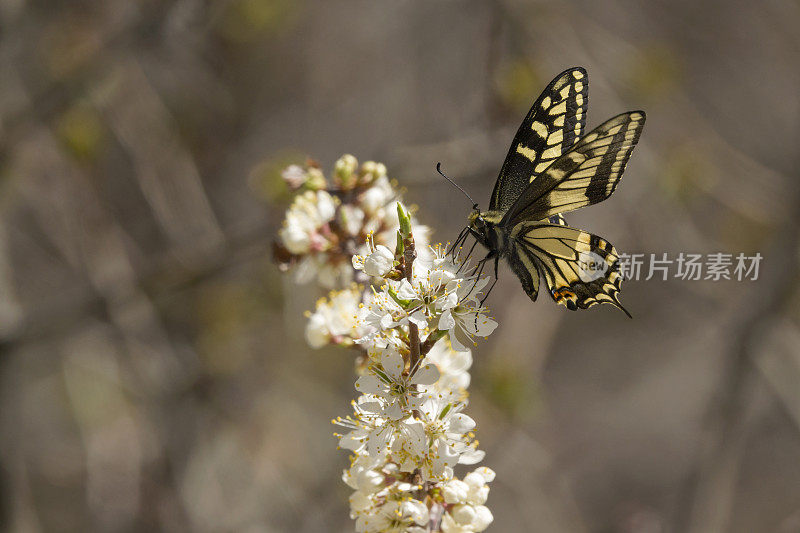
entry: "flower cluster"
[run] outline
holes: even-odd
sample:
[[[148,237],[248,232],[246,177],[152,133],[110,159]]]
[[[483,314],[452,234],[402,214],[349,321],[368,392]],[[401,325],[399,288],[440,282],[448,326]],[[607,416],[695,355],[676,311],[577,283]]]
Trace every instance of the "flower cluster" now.
[[[308,161],[304,167],[293,165],[283,171],[282,176],[287,185],[296,193],[274,245],[275,256],[282,268],[294,270],[296,283],[306,283],[315,279],[324,288],[346,287],[355,277],[349,258],[355,254],[367,254],[368,250],[364,244],[368,236],[379,246],[393,246],[396,232],[399,227],[396,205],[400,198],[400,193],[388,178],[384,164],[367,161],[360,165],[353,155],[344,155],[337,161],[331,179],[326,178],[316,161]],[[417,224],[412,218],[413,232],[418,243],[427,244],[429,229]]]
[[[469,268],[439,247],[418,254],[417,230],[425,238],[428,229],[417,225],[402,204],[392,199],[395,215],[390,217],[385,203],[380,219],[369,223],[377,231],[358,229],[364,243],[356,247],[346,263],[351,272],[338,278],[350,284],[319,301],[314,312],[308,314],[305,338],[313,348],[329,345],[347,346],[358,350],[357,399],[352,402],[353,413],[333,420],[340,428],[339,447],[351,451],[350,466],[343,472],[343,481],[354,490],[349,500],[357,532],[481,532],[492,522],[492,514],[485,505],[494,471],[482,466],[459,478],[457,465],[473,465],[484,459],[475,436],[476,422],[466,413],[472,358],[470,350],[476,338],[488,336],[497,325],[480,303],[479,295],[487,280],[475,276]],[[342,196],[334,198],[328,190],[300,190],[297,198],[326,194],[334,200],[316,199],[316,212],[296,198],[280,236],[287,249],[300,242],[293,255],[325,265],[342,265],[341,226],[332,223],[344,207]],[[337,184],[360,183],[366,171],[356,171],[355,160],[345,156],[336,165]],[[289,167],[287,181],[299,190],[310,180],[321,181],[315,168]],[[371,185],[349,198],[372,196]],[[305,218],[297,228],[294,218],[303,211]],[[391,238],[378,232],[393,228]]]

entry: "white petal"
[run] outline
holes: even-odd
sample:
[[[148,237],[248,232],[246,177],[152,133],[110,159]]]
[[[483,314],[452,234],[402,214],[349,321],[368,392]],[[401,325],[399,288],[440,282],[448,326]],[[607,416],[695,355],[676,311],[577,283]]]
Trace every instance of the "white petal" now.
[[[398,380],[400,377],[404,369],[404,362],[401,355],[395,349],[387,348],[381,351],[381,363],[384,370],[388,376],[394,380]]]
[[[491,318],[480,313],[477,318],[477,328],[475,334],[481,337],[486,337],[494,331],[499,324]]]
[[[415,421],[406,422],[402,434],[403,446],[406,451],[413,455],[423,455],[427,450],[427,442],[424,427],[422,423]]]
[[[436,366],[432,364],[426,364],[418,369],[411,380],[411,384],[426,385],[432,385],[437,382],[440,376],[440,372]]]
[[[488,500],[489,490],[488,485],[484,485],[478,489],[470,492],[469,499],[469,503],[476,505],[480,505],[484,504]]]
[[[470,490],[475,491],[481,489],[485,484],[485,480],[481,474],[476,472],[471,472],[465,476],[463,481],[469,486]]]
[[[463,464],[468,465],[475,464],[483,460],[485,456],[485,452],[481,450],[477,450],[471,447],[462,452],[459,458],[459,464]]]
[[[429,513],[426,505],[417,500],[409,500],[402,503],[401,508],[404,514],[410,517],[416,524],[425,524],[429,519]]]
[[[466,341],[470,340],[466,338],[462,339],[458,337],[463,336],[463,333],[454,327],[449,331],[450,335],[449,336],[451,345],[454,350],[459,351],[466,351],[469,349],[461,341]]]
[[[354,430],[343,436],[339,439],[339,444],[342,448],[354,451],[358,451],[362,449],[366,442],[367,433],[363,430]]]
[[[437,309],[450,309],[456,307],[458,304],[458,295],[454,292],[448,292],[444,298],[437,299],[436,304]]]
[[[474,282],[475,285],[473,291],[472,289],[472,294],[476,295],[476,297],[479,292],[481,292],[483,288],[487,285],[489,281],[489,277],[482,277],[476,282]]]
[[[450,272],[438,269],[435,270],[431,271],[429,277],[431,286],[436,288],[447,285],[451,281],[456,277]]]
[[[394,401],[387,408],[384,413],[386,417],[392,420],[398,420],[402,419],[405,415],[399,401]]]
[[[425,393],[417,395],[413,395],[408,398],[408,409],[412,411],[416,410],[421,411],[423,405],[426,400],[433,398],[433,395],[429,393]]]
[[[299,284],[305,284],[311,281],[318,272],[318,266],[313,257],[305,256],[294,268],[294,281]]]
[[[362,410],[368,413],[375,414],[380,414],[383,410],[383,403],[376,401],[371,401],[367,402],[359,403],[358,407]]]
[[[384,476],[380,473],[370,469],[364,469],[356,475],[356,483],[358,487],[358,490],[368,493],[373,493],[383,485],[384,480]]]
[[[426,328],[428,324],[427,315],[426,317],[424,309],[420,308],[408,317],[409,321],[418,326],[418,328]]]
[[[439,401],[434,397],[429,395],[423,396],[423,401],[416,408],[424,414],[426,419],[430,420],[434,420],[438,415],[440,411],[441,406]]]
[[[384,452],[390,445],[393,434],[392,428],[387,426],[383,426],[369,432],[369,437],[367,441],[367,449],[370,456],[377,456]]]
[[[357,512],[361,512],[365,511],[370,508],[373,504],[369,497],[361,491],[356,491],[350,496],[349,501],[351,510]]]
[[[418,299],[418,294],[413,288],[411,284],[407,279],[402,279],[396,291],[398,297],[403,300],[413,300]]]
[[[473,429],[476,425],[474,419],[462,413],[458,413],[450,417],[449,431],[454,433],[463,434]]]
[[[459,455],[453,448],[448,445],[441,439],[438,446],[438,459],[446,466],[455,466],[458,462]]]
[[[382,382],[379,378],[372,374],[365,374],[357,379],[355,386],[356,390],[362,393],[383,395],[386,392],[387,388],[386,384]]]
[[[365,215],[364,211],[353,205],[346,204],[341,207],[339,215],[340,225],[352,236],[357,235],[361,229]]]
[[[335,212],[335,200],[330,194],[325,191],[317,191],[317,209],[320,217],[323,222],[333,219]]]
[[[456,323],[451,311],[448,309],[443,312],[439,318],[439,322],[438,327],[439,330],[450,330],[454,328]],[[456,350],[459,351],[463,351],[464,347]]]
[[[385,330],[393,327],[397,325],[390,313],[386,313],[381,316],[379,321],[381,329]]]
[[[279,235],[286,249],[293,254],[298,255],[306,253],[310,250],[311,238],[309,234],[300,227],[291,223],[290,223],[279,231]]]
[[[323,315],[319,313],[315,313],[310,316],[305,329],[305,337],[307,342],[311,347],[316,349],[326,345],[330,340],[330,336],[327,321]]]
[[[459,278],[449,281],[445,287],[446,292],[451,293],[456,293],[463,285],[464,280]]]
[[[393,267],[394,255],[386,246],[378,245],[375,250],[364,259],[364,273],[373,277],[382,277],[388,273]]]
[[[441,528],[444,533],[461,533],[467,531],[459,526],[450,514],[446,512],[443,517],[441,524]]]
[[[496,473],[491,469],[485,466],[475,468],[474,473],[480,474],[484,479],[485,483],[489,483],[493,481],[496,477]]]

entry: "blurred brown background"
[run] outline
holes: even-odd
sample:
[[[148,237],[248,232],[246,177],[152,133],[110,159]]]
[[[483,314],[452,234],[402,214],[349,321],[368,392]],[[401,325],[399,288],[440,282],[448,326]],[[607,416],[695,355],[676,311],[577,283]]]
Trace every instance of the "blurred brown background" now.
[[[514,132],[534,98],[554,75],[573,64],[587,67],[591,79],[589,127],[624,110],[645,108],[649,121],[619,190],[610,201],[567,217],[571,223],[606,236],[621,252],[761,252],[765,257],[758,282],[627,281],[622,297],[634,320],[608,306],[571,314],[544,297],[532,305],[507,270],[490,301],[501,327],[474,351],[472,410],[489,466],[499,473],[489,496],[495,531],[588,532],[800,532],[800,331],[798,327],[798,229],[800,225],[800,2],[692,1],[347,0],[104,1],[4,0],[0,4],[0,184],[0,529],[10,531],[350,531],[346,488],[339,478],[347,454],[336,450],[329,419],[347,412],[354,392],[350,353],[304,347],[302,314],[318,296],[310,287],[298,291],[272,265],[268,247],[288,201],[278,170],[311,154],[328,169],[342,152],[385,162],[438,240],[453,239],[469,209],[468,202],[433,172],[436,160],[484,203]]]

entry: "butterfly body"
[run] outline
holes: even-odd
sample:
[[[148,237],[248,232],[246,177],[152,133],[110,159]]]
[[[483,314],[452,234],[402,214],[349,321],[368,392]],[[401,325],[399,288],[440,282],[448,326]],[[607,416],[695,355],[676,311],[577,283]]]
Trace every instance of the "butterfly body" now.
[[[619,255],[611,244],[603,238],[568,226],[562,214],[604,200],[613,193],[644,125],[645,113],[640,111],[624,113],[610,119],[583,136],[588,100],[588,78],[585,69],[577,67],[563,72],[552,81],[534,104],[515,136],[495,185],[488,210],[480,211],[476,205],[469,217],[469,233],[489,251],[483,261],[505,259],[520,280],[525,291],[532,300],[537,299],[541,277],[545,282],[554,301],[572,310],[585,309],[599,303],[611,303],[626,312],[618,298],[622,278],[619,272]]]

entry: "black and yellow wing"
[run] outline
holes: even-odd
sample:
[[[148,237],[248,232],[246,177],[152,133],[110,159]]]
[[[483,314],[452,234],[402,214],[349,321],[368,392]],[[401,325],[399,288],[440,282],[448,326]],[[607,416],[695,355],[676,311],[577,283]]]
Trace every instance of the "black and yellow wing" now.
[[[516,133],[497,180],[490,201],[489,210],[504,212],[511,206],[535,178],[570,148],[581,135],[585,124],[588,102],[588,78],[585,69],[576,66],[563,72],[552,81],[535,102]]]
[[[547,284],[551,297],[557,302],[572,310],[585,309],[600,303],[611,303],[630,316],[618,299],[622,278],[619,272],[620,266],[618,253],[610,243],[601,237],[565,225],[542,223],[524,222],[516,225],[511,234],[512,244],[509,261],[513,270],[521,280],[525,292],[535,301],[538,291],[540,273]]]
[[[635,111],[616,116],[596,128],[582,138],[567,152],[551,163],[519,196],[503,217],[500,224],[512,228],[520,222],[544,220],[551,216],[603,201],[613,193],[618,184],[628,160],[641,134],[645,120],[645,112]]]

